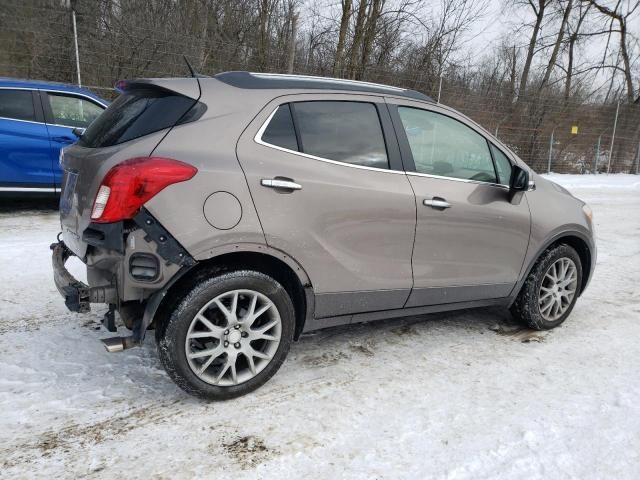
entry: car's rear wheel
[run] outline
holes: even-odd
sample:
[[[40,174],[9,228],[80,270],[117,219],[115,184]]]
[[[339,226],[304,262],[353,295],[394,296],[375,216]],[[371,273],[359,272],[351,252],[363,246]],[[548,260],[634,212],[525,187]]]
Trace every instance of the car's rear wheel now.
[[[554,328],[564,322],[573,309],[581,288],[582,276],[582,267],[579,255],[570,245],[560,244],[545,251],[529,274],[511,309],[513,315],[532,328],[541,330]]]
[[[189,393],[207,399],[227,399],[243,395],[259,387],[275,374],[287,355],[293,336],[295,321],[293,305],[285,289],[271,277],[255,271],[234,271],[201,281],[191,288],[168,314],[166,323],[159,331],[157,337],[159,354],[166,371],[179,386]]]

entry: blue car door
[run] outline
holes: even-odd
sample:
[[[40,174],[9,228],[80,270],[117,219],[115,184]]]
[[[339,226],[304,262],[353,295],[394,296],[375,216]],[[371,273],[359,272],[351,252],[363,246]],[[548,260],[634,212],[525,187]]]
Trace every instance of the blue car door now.
[[[105,107],[87,97],[77,94],[55,91],[42,91],[40,93],[50,141],[50,156],[53,166],[53,177],[56,188],[60,189],[63,174],[59,164],[59,156],[61,148],[76,142],[79,138],[72,132],[76,128],[85,129],[91,122],[101,114]]]
[[[49,137],[47,128],[44,122],[43,112],[38,93],[29,89],[6,88],[0,88],[0,191],[21,192],[54,192],[54,186]]]

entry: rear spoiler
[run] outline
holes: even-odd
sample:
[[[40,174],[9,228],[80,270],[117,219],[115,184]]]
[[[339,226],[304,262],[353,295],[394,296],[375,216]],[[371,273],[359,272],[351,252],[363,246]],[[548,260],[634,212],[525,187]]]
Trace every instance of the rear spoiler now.
[[[161,89],[176,93],[199,101],[201,94],[201,90],[198,78],[160,78],[158,79],[143,79],[121,80],[116,83],[115,88],[117,91],[123,93],[135,89]]]

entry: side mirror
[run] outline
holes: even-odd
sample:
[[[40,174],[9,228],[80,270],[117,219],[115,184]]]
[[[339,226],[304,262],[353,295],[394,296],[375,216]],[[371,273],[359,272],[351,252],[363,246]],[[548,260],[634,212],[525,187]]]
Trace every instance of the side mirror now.
[[[76,137],[80,138],[84,133],[86,129],[85,128],[77,127],[73,129],[72,132]]]
[[[517,165],[513,165],[510,179],[509,192],[509,201],[513,202],[517,195],[518,199],[516,203],[519,203],[520,196],[519,193],[529,190],[529,172]]]
[[[529,188],[529,172],[522,168],[517,165],[513,165],[510,180],[510,190],[514,192],[527,191]]]

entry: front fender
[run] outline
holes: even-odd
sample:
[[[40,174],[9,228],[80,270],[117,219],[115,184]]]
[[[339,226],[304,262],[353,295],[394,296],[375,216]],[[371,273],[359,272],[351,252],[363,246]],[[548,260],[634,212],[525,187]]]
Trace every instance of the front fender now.
[[[589,254],[590,263],[587,278],[583,282],[580,294],[585,290],[592,276],[595,267],[597,252],[596,245],[590,231],[582,225],[574,224],[562,226],[552,230],[546,238],[541,242],[537,243],[536,248],[527,253],[528,260],[524,264],[518,281],[512,290],[510,294],[511,299],[510,304],[514,301],[522,286],[541,254],[555,243],[560,241],[564,238],[578,238],[585,244]]]

